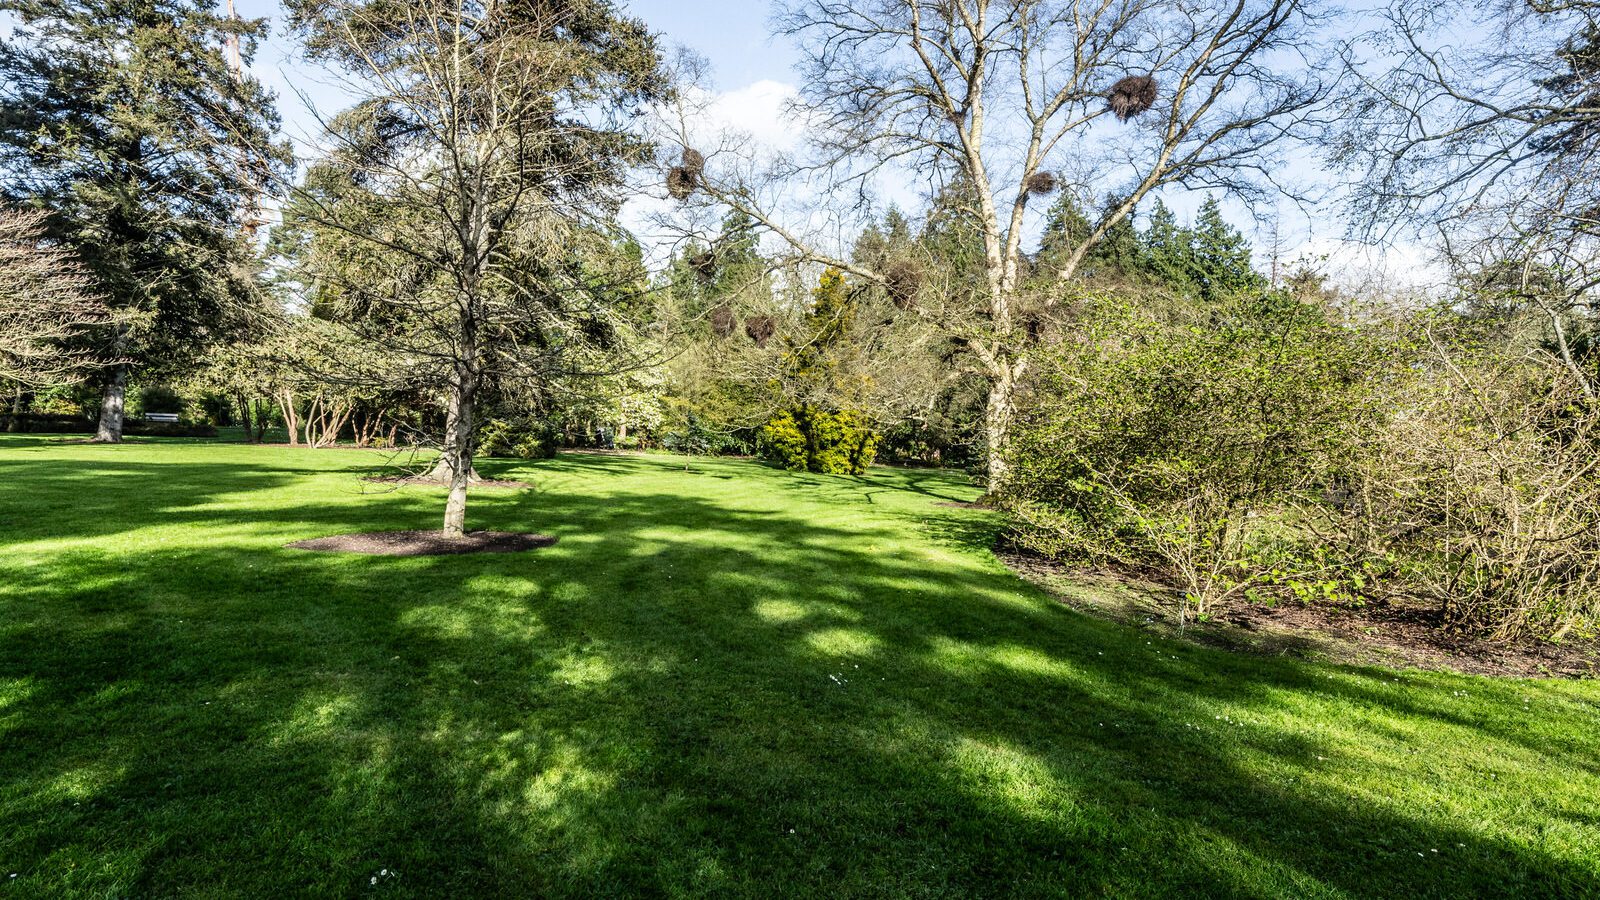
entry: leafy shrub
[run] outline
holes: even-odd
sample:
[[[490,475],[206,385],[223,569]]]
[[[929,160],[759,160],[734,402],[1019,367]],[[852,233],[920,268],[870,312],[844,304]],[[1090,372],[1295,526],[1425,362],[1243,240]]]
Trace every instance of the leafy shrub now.
[[[761,438],[762,456],[788,469],[825,474],[864,474],[875,458],[878,435],[865,415],[852,410],[830,411],[807,404],[780,414],[763,427]]]
[[[527,459],[554,458],[559,450],[560,436],[553,428],[545,424],[524,420],[511,420],[495,418],[484,421],[480,426],[478,434],[478,450],[484,455],[494,457],[506,457]]]
[[[143,387],[139,393],[139,408],[142,413],[151,413],[176,414],[184,411],[184,399],[169,386],[156,384]]]
[[[659,442],[663,448],[672,452],[698,456],[743,454],[749,452],[749,445],[742,439],[740,431],[715,427],[705,417],[691,409],[679,408],[659,434]]]
[[[1600,412],[1564,367],[1552,360],[1502,351],[1456,349],[1440,344],[1432,348],[1430,364],[1396,399],[1403,409],[1376,438],[1350,479],[1350,488],[1331,509],[1324,536],[1350,567],[1392,563],[1391,591],[1430,600],[1453,626],[1506,638],[1530,635],[1558,639],[1570,633],[1595,633],[1600,624]]]
[[[763,457],[791,471],[808,471],[810,467],[810,458],[807,438],[794,414],[785,412],[775,416],[761,431],[761,448]]]
[[[1573,372],[1549,355],[1529,354],[1525,338],[1498,348],[1454,336],[1427,317],[1396,333],[1374,325],[1334,324],[1306,306],[1257,300],[1226,308],[1207,321],[1178,328],[1114,303],[1095,307],[1077,339],[1043,356],[1011,447],[1013,474],[999,498],[1013,516],[1013,539],[1024,547],[1065,560],[1145,567],[1172,579],[1187,596],[1182,611],[1200,614],[1229,597],[1351,605],[1417,598],[1436,606],[1448,626],[1508,639],[1530,635],[1551,639],[1600,631],[1600,409]]]
[[[1000,489],[1000,500],[1018,520],[1014,537],[1020,544],[1052,555],[1154,567],[1174,577],[1188,597],[1188,607],[1203,615],[1218,600],[1244,592],[1256,583],[1247,553],[1258,520],[1314,498],[1351,465],[1362,435],[1380,427],[1385,413],[1375,388],[1386,369],[1387,344],[1361,329],[1328,321],[1319,309],[1271,295],[1249,297],[1212,310],[1200,321],[1172,324],[1111,300],[1090,306],[1080,334],[1045,356],[1012,440],[1012,478]]]
[[[0,431],[27,433],[94,434],[98,423],[93,419],[81,416],[42,415],[0,415]],[[128,435],[166,437],[217,437],[217,427],[207,424],[145,422],[129,418],[124,425],[124,433]]]

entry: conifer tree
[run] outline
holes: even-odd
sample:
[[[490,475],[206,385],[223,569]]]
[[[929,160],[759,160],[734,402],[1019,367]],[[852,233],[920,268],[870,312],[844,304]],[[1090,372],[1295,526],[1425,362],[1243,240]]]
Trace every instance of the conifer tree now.
[[[1266,282],[1251,266],[1251,247],[1243,235],[1222,217],[1220,206],[1214,197],[1208,197],[1201,207],[1190,236],[1190,276],[1202,301],[1212,303],[1224,300],[1242,291],[1264,287]]]
[[[1194,280],[1194,262],[1189,231],[1178,224],[1175,216],[1165,204],[1158,199],[1148,224],[1141,237],[1143,248],[1142,267],[1157,281],[1181,294],[1194,294],[1197,290]]]
[[[119,314],[105,350],[116,363],[103,369],[103,395],[97,441],[121,440],[125,389],[131,370],[190,359],[227,327],[229,307],[254,289],[250,246],[243,236],[239,213],[276,182],[288,164],[289,151],[271,138],[278,122],[272,98],[257,80],[232,74],[221,50],[227,37],[237,36],[247,59],[267,26],[220,15],[207,0],[0,0],[0,13],[15,17],[10,35],[0,39],[0,195],[53,213],[50,230],[82,259],[98,291]]]

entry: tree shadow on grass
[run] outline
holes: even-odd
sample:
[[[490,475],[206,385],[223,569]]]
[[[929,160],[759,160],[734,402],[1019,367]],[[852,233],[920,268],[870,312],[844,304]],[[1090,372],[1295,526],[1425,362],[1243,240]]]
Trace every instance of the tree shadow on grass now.
[[[1592,691],[1550,689],[1543,716],[1521,716],[1522,683],[1341,668],[1188,647],[1064,610],[1000,570],[978,544],[945,559],[909,533],[925,497],[825,521],[837,499],[784,512],[730,488],[662,490],[669,469],[628,459],[616,476],[586,462],[535,468],[541,489],[475,500],[475,527],[556,533],[560,545],[523,556],[391,559],[300,554],[277,545],[290,529],[381,530],[436,512],[435,497],[404,492],[322,504],[216,506],[215,500],[283,483],[215,469],[196,470],[164,507],[139,504],[155,473],[133,470],[108,489],[127,530],[181,516],[188,533],[161,548],[0,560],[0,866],[20,873],[16,887],[42,894],[349,894],[370,890],[400,895],[1009,895],[1585,896],[1600,873],[1584,841],[1598,810],[1594,744],[1569,737],[1595,722]],[[27,483],[48,490],[76,477],[32,470]],[[1529,769],[1552,795],[1527,797]],[[65,529],[46,511],[40,532]]]

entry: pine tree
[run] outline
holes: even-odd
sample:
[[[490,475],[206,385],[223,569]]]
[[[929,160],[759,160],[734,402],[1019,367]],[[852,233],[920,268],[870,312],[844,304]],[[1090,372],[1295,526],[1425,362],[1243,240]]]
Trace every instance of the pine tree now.
[[[1040,260],[1052,261],[1065,252],[1069,252],[1084,241],[1092,233],[1093,225],[1084,213],[1075,195],[1070,191],[1063,190],[1060,195],[1047,211],[1040,242]]]
[[[271,97],[257,80],[232,75],[221,51],[226,38],[237,35],[247,56],[266,29],[264,21],[241,21],[218,15],[206,0],[0,0],[0,13],[15,16],[16,24],[0,51],[0,193],[53,212],[52,231],[77,251],[109,305],[121,313],[107,350],[119,362],[105,370],[98,441],[121,439],[124,395],[130,369],[188,360],[225,328],[228,306],[254,289],[250,245],[242,238],[238,213],[281,176],[288,165],[289,149],[271,139],[278,122]]]

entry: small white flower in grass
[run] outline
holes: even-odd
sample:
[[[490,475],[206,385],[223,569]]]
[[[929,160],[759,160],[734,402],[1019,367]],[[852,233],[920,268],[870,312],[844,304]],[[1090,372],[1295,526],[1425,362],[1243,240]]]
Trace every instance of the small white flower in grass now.
[[[382,869],[380,872],[380,876],[388,876],[390,872],[386,869]]]
[[[375,876],[373,876],[370,883],[373,885],[376,885],[379,879]]]

